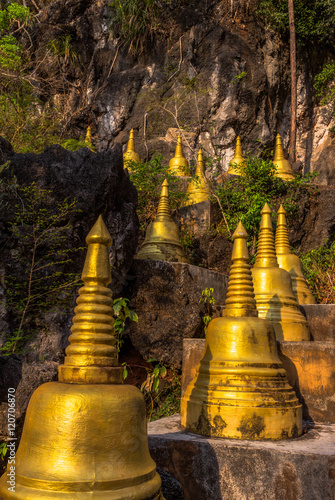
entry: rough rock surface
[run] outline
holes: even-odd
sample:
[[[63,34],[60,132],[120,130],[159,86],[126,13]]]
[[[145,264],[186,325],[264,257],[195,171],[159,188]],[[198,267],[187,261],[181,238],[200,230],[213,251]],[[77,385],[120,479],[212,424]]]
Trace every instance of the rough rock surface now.
[[[137,242],[138,222],[136,213],[137,193],[126,172],[123,168],[121,149],[119,144],[112,150],[96,154],[85,148],[75,152],[68,151],[57,145],[46,148],[42,154],[14,154],[11,158],[10,169],[4,172],[2,176],[15,176],[19,185],[29,185],[34,182],[42,189],[52,190],[52,201],[47,210],[53,211],[57,204],[67,198],[71,201],[77,199],[77,213],[72,216],[70,221],[72,228],[71,240],[75,243],[80,243],[85,246],[85,238],[98,216],[102,214],[109,231],[113,239],[111,250],[111,263],[114,268],[114,278],[113,287],[117,290],[122,284],[136,249]],[[0,231],[11,218],[10,208],[0,215]]]
[[[212,286],[216,289],[219,304],[224,302],[227,283],[227,276],[201,269],[202,275],[192,274],[192,267],[195,271],[200,268],[183,264],[144,260],[134,260],[131,271],[133,278],[129,283],[125,294],[130,300],[130,307],[135,310],[139,318],[139,322],[131,324],[128,331],[133,345],[142,355],[146,359],[153,357],[160,360],[165,364],[180,368],[182,360],[182,346],[183,338],[195,338],[204,336],[202,318],[204,313],[199,306],[199,300],[203,289]]]
[[[65,77],[72,83],[67,94],[55,94],[55,102],[63,105],[73,132],[83,137],[88,123],[92,125],[93,141],[100,150],[107,149],[119,141],[125,146],[130,128],[135,128],[138,153],[143,158],[157,150],[169,159],[174,150],[177,128],[182,128],[186,157],[193,158],[193,150],[201,144],[205,151],[212,155],[216,152],[221,158],[221,165],[225,171],[232,156],[237,135],[241,135],[243,151],[257,152],[260,141],[272,149],[276,133],[280,133],[287,148],[290,120],[289,41],[276,35],[254,15],[258,2],[248,0],[230,3],[221,1],[170,3],[166,6],[161,5],[162,19],[159,35],[142,40],[143,50],[135,56],[127,43],[121,42],[113,27],[113,16],[108,0],[58,0],[43,8],[32,34],[37,53],[44,55],[46,43],[70,33],[72,46],[80,57],[82,67],[71,64]],[[328,55],[319,50],[306,54],[303,48],[298,48],[298,68],[297,159],[303,162],[305,171],[322,170],[321,183],[334,184],[334,169],[330,161],[334,154],[334,146],[329,131],[332,124],[331,114],[314,103],[313,79]],[[42,77],[52,70],[52,60],[46,58],[38,71]]]

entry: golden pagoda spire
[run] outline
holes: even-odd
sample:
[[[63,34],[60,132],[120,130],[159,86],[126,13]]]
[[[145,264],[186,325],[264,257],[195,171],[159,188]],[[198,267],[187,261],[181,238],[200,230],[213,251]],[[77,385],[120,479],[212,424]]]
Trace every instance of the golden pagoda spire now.
[[[185,206],[203,202],[208,200],[210,195],[210,189],[204,177],[204,165],[203,160],[202,151],[200,148],[198,154],[198,159],[195,172],[195,179],[191,179],[188,185],[187,192],[188,196],[187,200],[182,205]]]
[[[275,245],[270,214],[271,210],[266,203],[261,212],[262,216],[261,221],[259,238],[256,257],[254,266],[252,270],[254,290],[258,313],[260,317],[269,319],[272,323],[278,340],[295,341],[305,341],[310,339],[309,329],[306,320],[300,310],[297,302],[293,294],[291,278],[288,272],[283,269],[279,268],[275,251]]]
[[[92,151],[93,152],[95,152],[95,149],[92,143],[91,128],[92,127],[88,126],[86,135],[85,140],[86,147]]]
[[[245,157],[244,159],[242,155],[241,140],[239,136],[238,136],[236,140],[236,145],[234,158],[229,162],[229,165],[227,173],[230,174],[237,175],[241,175],[240,171],[236,170],[235,166],[241,166],[246,162]]]
[[[290,180],[295,179],[292,170],[291,165],[287,159],[285,159],[284,152],[283,148],[280,134],[277,134],[276,139],[276,143],[274,157],[273,162],[277,167],[276,176],[281,178],[285,180]]]
[[[197,368],[195,377],[188,387],[181,401],[181,425],[188,431],[209,436],[225,438],[261,440],[266,439],[276,440],[299,436],[302,432],[302,410],[294,392],[288,383],[285,370],[278,356],[276,341],[273,327],[269,321],[257,317],[247,249],[247,233],[240,222],[233,236],[234,240],[232,263],[225,309],[222,316],[211,321],[207,328],[205,353]]]
[[[156,217],[155,221],[165,221],[170,222],[172,221],[169,204],[169,202],[168,181],[165,179],[162,184],[162,188]]]
[[[278,264],[275,251],[275,242],[273,234],[273,230],[271,218],[271,210],[266,202],[261,212],[261,218],[260,231],[255,262],[254,267],[279,267]]]
[[[200,171],[199,173],[203,173],[205,172],[205,168],[204,164],[203,157],[202,149],[200,147],[198,153],[197,157],[196,174],[196,175],[200,175],[197,173],[197,170]]]
[[[178,134],[177,143],[175,152],[175,156],[169,161],[169,165],[168,172],[178,176],[189,176],[190,174],[188,161],[186,159],[183,155],[183,152],[181,136],[182,135]]]
[[[156,217],[154,221],[147,227],[145,239],[135,259],[144,259],[168,261],[182,262],[189,263],[184,253],[180,240],[179,231],[177,226],[172,220],[169,207],[168,192],[168,181],[165,179],[162,185],[162,189]]]
[[[141,161],[139,155],[136,153],[135,148],[134,130],[132,129],[131,129],[129,134],[129,138],[126,151],[123,155],[124,167],[131,171],[131,162],[138,163],[142,162]]]
[[[225,303],[225,308],[221,316],[236,316],[240,317],[245,316],[258,316],[254,295],[252,282],[251,267],[249,263],[249,258],[247,246],[247,232],[240,221],[233,235],[234,243],[232,257],[232,264],[229,275],[228,290]]]
[[[299,257],[291,253],[289,242],[288,232],[286,220],[286,213],[282,205],[281,205],[277,213],[278,215],[275,242],[277,258],[280,267],[286,270],[291,275],[293,293],[296,299],[299,304],[314,304],[316,303],[315,299],[308,286],[303,274]]]
[[[114,346],[115,340],[113,327],[111,291],[106,286],[111,281],[108,248],[112,240],[103,221],[100,217],[86,239],[89,246],[82,276],[85,285],[80,289],[70,340],[71,344],[66,351],[65,365],[59,366],[59,381],[44,383],[34,392],[29,403],[20,444],[16,453],[15,476],[15,492],[8,492],[8,469],[0,480],[0,498],[7,500],[26,499],[70,500],[77,498],[82,500],[107,499],[162,500],[160,489],[161,481],[148,449],[146,414],[143,395],[136,387],[122,384],[121,371],[117,366],[117,352]]]
[[[82,279],[85,285],[79,290],[79,296],[71,330],[72,334],[69,338],[70,344],[67,348],[64,365],[59,365],[59,381],[69,383],[122,383],[121,369],[117,368],[118,354],[115,347],[116,339],[114,335],[114,324],[111,291],[107,286],[111,281],[108,248],[112,242],[111,238],[101,216],[100,216],[87,237],[88,250],[82,275]]]

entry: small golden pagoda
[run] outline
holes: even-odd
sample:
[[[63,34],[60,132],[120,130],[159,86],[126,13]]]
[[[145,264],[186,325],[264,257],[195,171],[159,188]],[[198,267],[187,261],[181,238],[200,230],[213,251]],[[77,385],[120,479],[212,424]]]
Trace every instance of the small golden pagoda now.
[[[239,136],[238,136],[236,140],[236,144],[235,155],[234,157],[229,163],[227,174],[240,175],[241,175],[241,172],[240,172],[235,169],[236,165],[238,166],[242,166],[246,161],[246,159],[242,157],[241,140]]]
[[[288,383],[285,370],[278,356],[275,334],[271,323],[264,319],[258,318],[247,249],[247,233],[240,222],[233,236],[234,242],[227,297],[222,317],[213,319],[207,328],[205,353],[198,366],[195,377],[188,387],[181,402],[181,425],[188,431],[204,435],[225,438],[262,440],[266,439],[275,440],[297,437],[302,434],[302,409],[292,388]]]
[[[190,205],[202,202],[208,200],[211,193],[208,185],[204,177],[204,165],[202,151],[203,150],[199,149],[198,154],[195,176],[197,176],[197,179],[191,179],[188,185],[187,194],[189,195],[187,200],[183,205]]]
[[[135,149],[134,131],[135,130],[131,129],[129,135],[129,140],[127,146],[126,152],[123,155],[124,168],[127,168],[130,172],[131,170],[131,162],[139,163],[141,162],[140,157],[136,152]]]
[[[183,152],[181,136],[179,133],[177,140],[177,143],[175,152],[175,156],[169,161],[169,165],[168,172],[175,175],[180,176],[191,176],[187,159],[183,156]]]
[[[273,162],[277,167],[276,176],[281,178],[285,180],[290,180],[294,179],[294,177],[291,166],[290,162],[284,157],[284,152],[283,148],[280,134],[277,134],[276,139],[276,143],[274,157]]]
[[[7,471],[0,480],[0,497],[4,500],[72,500],[76,498],[83,500],[162,500],[160,489],[161,481],[148,449],[147,429],[145,403],[142,394],[136,387],[122,384],[122,371],[118,364],[118,352],[115,346],[114,325],[111,291],[107,286],[111,280],[108,248],[112,240],[101,216],[87,237],[88,251],[82,275],[84,286],[80,289],[64,365],[59,366],[59,381],[42,384],[32,395],[27,411],[21,441],[16,454],[15,492],[8,490]]]
[[[92,127],[88,126],[86,135],[85,140],[86,147],[92,151],[95,152],[95,151],[94,147],[92,143],[91,128]]]
[[[314,297],[308,286],[303,274],[299,257],[291,253],[289,242],[287,225],[286,220],[286,213],[282,205],[281,205],[277,213],[278,215],[275,242],[276,253],[279,267],[286,270],[290,274],[292,283],[292,288],[294,296],[299,304],[315,304],[316,302]]]
[[[172,220],[169,207],[168,192],[168,184],[167,180],[163,181],[159,204],[155,220],[147,227],[145,239],[135,259],[145,259],[180,262],[189,263],[184,253],[180,240],[179,231],[177,226]]]
[[[291,278],[287,271],[279,267],[275,251],[275,245],[272,227],[271,216],[271,210],[266,203],[261,212],[262,215],[255,263],[252,270],[254,290],[258,313],[261,318],[269,319],[273,324],[277,340],[294,341],[306,341],[310,340],[310,335],[308,326],[306,320],[300,311],[299,306],[293,294]]]

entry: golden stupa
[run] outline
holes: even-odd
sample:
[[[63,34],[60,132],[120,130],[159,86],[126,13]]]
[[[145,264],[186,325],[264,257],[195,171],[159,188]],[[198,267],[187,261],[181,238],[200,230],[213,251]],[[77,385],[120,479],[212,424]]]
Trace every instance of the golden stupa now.
[[[287,380],[286,373],[278,356],[275,334],[271,322],[257,317],[247,246],[247,233],[240,222],[233,236],[234,242],[226,305],[221,317],[210,321],[207,331],[205,353],[198,366],[195,377],[188,387],[181,402],[181,425],[188,431],[209,436],[225,438],[260,440],[267,439],[276,440],[297,437],[302,434],[302,410],[294,392]]]
[[[187,191],[188,197],[185,203],[183,204],[184,206],[198,203],[209,200],[210,193],[210,189],[204,177],[204,165],[202,151],[200,148],[198,152],[197,163],[195,173],[196,179],[191,179],[188,185]]]
[[[65,364],[59,367],[59,382],[51,382],[41,385],[33,394],[29,403],[20,444],[16,454],[15,492],[8,491],[7,472],[0,479],[0,497],[4,500],[74,500],[157,500],[162,498],[160,491],[161,481],[148,449],[147,429],[145,403],[141,392],[133,386],[122,385],[122,370],[118,366],[118,352],[115,346],[114,325],[111,291],[107,286],[111,280],[108,248],[111,243],[111,238],[101,216],[86,239],[89,246],[82,276],[85,285],[80,289],[71,330],[70,343],[66,350]]]
[[[235,169],[236,166],[241,166],[246,163],[246,159],[242,157],[241,140],[239,136],[238,136],[236,140],[236,144],[235,155],[234,157],[229,163],[227,174],[240,175],[241,175],[241,172]]]
[[[131,171],[131,162],[138,163],[140,163],[140,156],[136,153],[135,148],[134,131],[135,130],[131,129],[129,134],[129,138],[126,151],[123,155],[123,157],[124,167]]]
[[[169,165],[168,172],[175,175],[180,176],[191,176],[187,159],[183,156],[183,152],[181,136],[179,133],[177,140],[177,143],[175,152],[175,156],[169,161]]]
[[[269,319],[273,324],[277,340],[294,341],[306,341],[310,340],[310,336],[308,326],[306,321],[293,294],[292,288],[291,277],[287,271],[279,267],[275,251],[275,245],[272,227],[271,216],[271,210],[266,203],[261,212],[262,215],[255,263],[252,270],[254,290],[258,313],[261,318]]]
[[[314,297],[308,286],[303,274],[299,257],[291,253],[289,242],[287,225],[286,220],[286,213],[282,205],[281,205],[277,213],[278,215],[275,239],[275,244],[277,259],[279,267],[288,271],[291,277],[293,294],[299,304],[315,304],[316,302]]]
[[[92,151],[95,152],[95,151],[94,147],[92,143],[91,128],[92,127],[88,126],[87,129],[85,140],[86,147]]]
[[[276,139],[275,151],[274,156],[273,162],[277,167],[276,176],[281,178],[285,180],[290,180],[294,179],[294,177],[291,166],[290,162],[284,157],[284,151],[282,145],[281,138],[280,134],[277,134]]]
[[[180,262],[189,263],[184,253],[180,240],[179,231],[177,226],[172,220],[169,207],[168,192],[168,184],[167,180],[163,181],[159,204],[155,220],[147,227],[145,239],[135,259],[145,259]]]

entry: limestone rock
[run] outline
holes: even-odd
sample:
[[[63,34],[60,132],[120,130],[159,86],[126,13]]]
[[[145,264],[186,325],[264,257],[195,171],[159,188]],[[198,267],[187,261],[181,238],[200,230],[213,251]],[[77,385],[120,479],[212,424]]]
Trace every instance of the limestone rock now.
[[[131,323],[128,331],[133,345],[142,355],[146,359],[153,357],[161,361],[165,364],[180,368],[182,359],[182,346],[183,338],[194,338],[203,336],[203,323],[201,310],[199,303],[203,289],[213,287],[219,304],[224,304],[227,285],[227,276],[186,264],[157,261],[142,260],[134,262],[131,270],[132,276],[125,295],[130,298],[130,307],[135,310],[139,318],[139,323]]]

